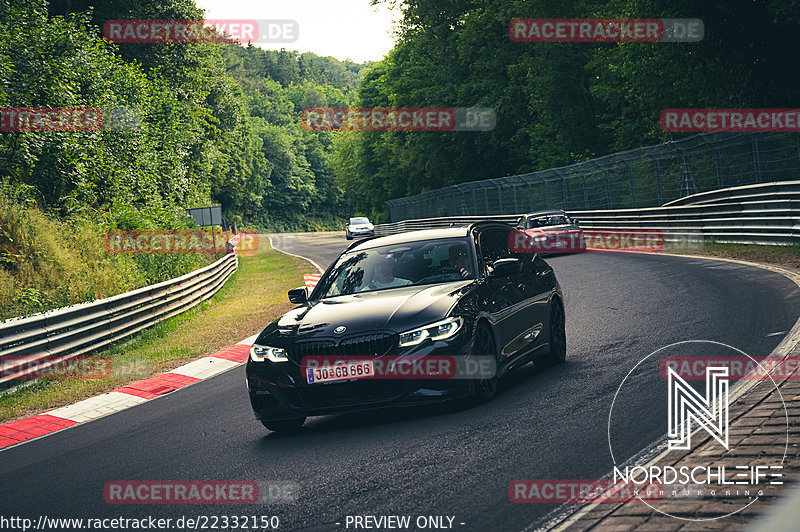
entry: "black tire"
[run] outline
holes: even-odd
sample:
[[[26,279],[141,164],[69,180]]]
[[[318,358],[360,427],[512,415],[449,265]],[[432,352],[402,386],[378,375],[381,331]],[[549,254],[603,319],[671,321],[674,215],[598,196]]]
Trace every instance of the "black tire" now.
[[[275,432],[282,432],[286,433],[290,432],[294,432],[300,429],[307,418],[305,417],[287,420],[277,420],[269,421],[261,420],[261,422],[268,430]]]
[[[346,234],[346,238],[347,240],[351,240],[353,239],[352,235],[348,232]]]
[[[472,354],[476,356],[492,356],[497,357],[495,342],[491,329],[485,325],[478,325],[475,332],[475,337],[472,350]],[[497,372],[490,378],[484,378],[472,380],[475,392],[475,400],[480,403],[491,401],[496,396],[498,387],[498,381]]]
[[[555,299],[551,302],[549,319],[550,323],[549,353],[547,356],[547,362],[551,365],[555,365],[563,363],[566,358],[566,342],[565,315],[563,305],[560,300]]]

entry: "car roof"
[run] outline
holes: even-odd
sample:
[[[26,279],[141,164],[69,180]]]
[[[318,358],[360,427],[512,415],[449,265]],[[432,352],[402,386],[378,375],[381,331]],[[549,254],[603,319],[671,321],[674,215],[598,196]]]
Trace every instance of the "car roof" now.
[[[514,229],[511,225],[505,223],[493,221],[485,221],[468,224],[461,224],[445,228],[419,230],[401,233],[394,235],[375,237],[360,241],[350,246],[346,251],[364,250],[382,246],[447,238],[468,237],[473,231],[488,227],[494,226],[509,229]]]
[[[554,215],[568,215],[564,210],[543,210],[525,214],[524,216],[529,217],[539,216]]]
[[[428,240],[432,240],[444,238],[465,237],[469,235],[470,226],[460,226],[440,229],[430,229],[413,231],[362,240],[350,247],[348,251],[367,249],[383,246]]]

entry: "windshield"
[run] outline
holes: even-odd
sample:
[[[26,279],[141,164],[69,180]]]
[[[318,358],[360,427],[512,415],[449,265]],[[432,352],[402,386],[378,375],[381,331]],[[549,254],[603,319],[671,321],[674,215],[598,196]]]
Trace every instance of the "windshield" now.
[[[328,276],[320,281],[320,293],[314,297],[322,298],[408,286],[440,283],[475,278],[476,267],[469,240],[464,237],[397,244],[352,252],[341,256]]]
[[[350,220],[350,224],[368,224],[370,223],[368,219],[364,217],[361,217],[357,218],[351,218]]]
[[[571,224],[573,223],[569,217],[562,215],[549,215],[533,218],[529,218],[526,228],[533,228],[550,226]]]

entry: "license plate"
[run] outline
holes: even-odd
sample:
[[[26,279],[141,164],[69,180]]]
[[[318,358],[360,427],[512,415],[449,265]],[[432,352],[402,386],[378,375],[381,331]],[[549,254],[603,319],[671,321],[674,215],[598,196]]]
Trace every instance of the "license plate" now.
[[[309,384],[326,382],[347,380],[374,376],[374,370],[373,361],[361,361],[306,368],[307,381]]]

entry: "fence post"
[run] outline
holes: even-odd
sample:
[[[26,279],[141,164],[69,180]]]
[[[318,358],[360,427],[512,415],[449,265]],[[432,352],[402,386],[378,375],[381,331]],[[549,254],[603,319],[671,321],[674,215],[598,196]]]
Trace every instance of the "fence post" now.
[[[581,173],[583,184],[584,206],[585,210],[589,210],[588,189],[588,187],[586,179],[586,175],[583,169],[578,169]]]
[[[502,187],[499,182],[496,182],[497,189],[498,193],[498,202],[499,210],[498,214],[504,214],[504,209],[502,199]]]
[[[756,178],[757,183],[762,183],[762,178],[760,160],[759,148],[758,139],[754,134],[751,138],[752,138],[753,157],[754,163],[754,167]]]
[[[542,182],[544,183],[545,191],[545,207],[546,209],[550,209],[550,205],[549,188],[546,178],[542,178]]]
[[[654,159],[656,171],[657,191],[657,195],[659,206],[664,205],[663,196],[662,185],[661,181],[661,177],[660,158],[657,157]]]
[[[636,208],[636,201],[634,181],[632,166],[628,161],[625,161],[626,166],[628,167],[629,173],[630,189],[632,208]]]
[[[512,214],[515,214],[519,212],[517,198],[517,185],[516,183],[512,185],[513,195],[514,213]]]

